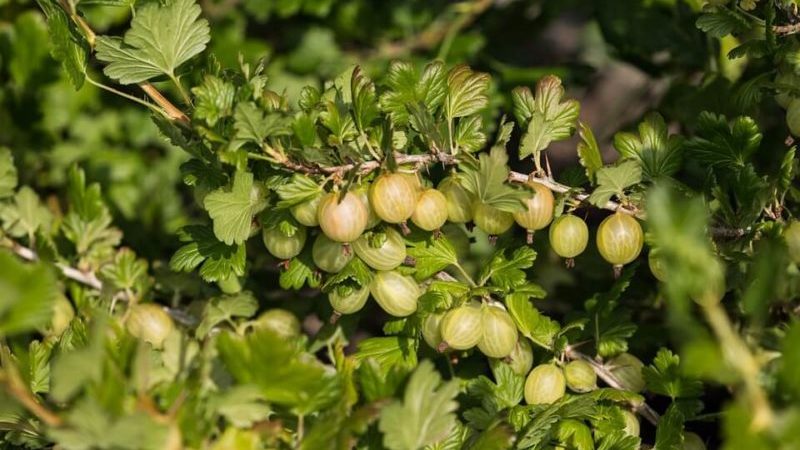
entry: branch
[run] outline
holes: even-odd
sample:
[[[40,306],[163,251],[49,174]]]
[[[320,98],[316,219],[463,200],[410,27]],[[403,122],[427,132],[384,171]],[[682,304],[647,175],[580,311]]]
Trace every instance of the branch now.
[[[94,272],[86,272],[67,265],[63,263],[55,263],[64,277],[73,280],[97,290],[102,290],[102,282],[99,280]],[[7,238],[2,244],[10,249],[14,253],[26,261],[34,262],[39,260],[38,256],[34,250],[23,246]]]

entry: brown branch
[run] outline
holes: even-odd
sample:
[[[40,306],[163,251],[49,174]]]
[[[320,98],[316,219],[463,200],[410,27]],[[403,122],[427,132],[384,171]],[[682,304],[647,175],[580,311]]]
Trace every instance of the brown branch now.
[[[187,115],[166,98],[166,97],[151,84],[148,82],[143,82],[138,84],[142,90],[157,104],[165,110],[170,119],[185,123],[189,123],[190,121]]]
[[[773,31],[776,35],[783,36],[793,34],[800,32],[800,24],[791,24],[787,25],[773,26]]]
[[[94,272],[88,272],[80,270],[62,263],[55,263],[64,277],[73,280],[97,290],[102,290],[103,285]],[[27,261],[34,262],[39,260],[38,255],[31,249],[23,246],[9,239],[5,239],[0,245],[7,247],[14,253],[21,258]]]

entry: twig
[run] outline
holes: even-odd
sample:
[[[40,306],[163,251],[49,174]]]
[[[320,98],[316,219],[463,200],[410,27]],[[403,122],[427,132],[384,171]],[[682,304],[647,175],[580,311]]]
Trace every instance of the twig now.
[[[0,359],[3,369],[0,373],[0,381],[4,386],[9,395],[13,397],[21,404],[48,426],[55,427],[60,426],[63,422],[62,418],[42,404],[38,400],[28,388],[21,376],[8,347],[4,345],[0,349]]]
[[[148,82],[139,83],[140,88],[155,102],[164,109],[170,118],[179,122],[188,123],[190,122],[189,118],[178,108],[172,103],[151,84]]]
[[[102,282],[99,280],[94,272],[88,272],[80,270],[62,263],[55,263],[63,275],[68,278],[98,290],[102,290]],[[38,255],[31,249],[23,246],[9,239],[1,243],[22,259],[33,262],[38,261]]]

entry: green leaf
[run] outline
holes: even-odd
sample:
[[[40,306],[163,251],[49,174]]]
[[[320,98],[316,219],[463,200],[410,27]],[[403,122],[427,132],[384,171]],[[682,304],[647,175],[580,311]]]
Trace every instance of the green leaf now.
[[[730,124],[725,116],[707,112],[702,112],[697,120],[697,135],[686,143],[686,152],[703,165],[712,168],[738,168],[744,166],[759,147],[762,139],[762,135],[756,122],[750,117],[742,116],[735,118]]]
[[[508,155],[504,147],[494,146],[489,153],[480,153],[478,163],[463,164],[463,176],[461,180],[463,186],[483,203],[505,211],[511,212],[520,211],[523,207],[522,202],[529,194],[510,185],[507,180],[510,171],[507,164],[508,160]]]
[[[337,273],[333,274],[327,279],[322,287],[323,292],[328,292],[343,284],[354,284],[352,287],[357,289],[364,286],[368,286],[372,278],[372,272],[366,264],[359,258],[353,258],[342,270]]]
[[[0,204],[0,220],[2,220],[3,227],[8,234],[15,237],[27,237],[31,239],[41,227],[48,227],[52,219],[51,213],[40,201],[36,193],[30,187],[22,186],[14,197],[13,203],[4,205]]]
[[[657,427],[655,444],[652,450],[671,450],[683,448],[683,429],[684,417],[674,404],[669,407],[664,415],[660,419]]]
[[[530,296],[516,293],[505,296],[505,303],[521,334],[527,337],[540,346],[544,348],[551,348],[554,339],[560,330],[559,324],[551,319],[543,315],[530,303]]]
[[[402,366],[411,368],[417,365],[416,343],[413,339],[403,336],[398,336],[375,337],[365,339],[358,344],[358,350],[354,355],[357,361],[361,361],[372,359],[387,371],[390,367]]]
[[[388,113],[395,125],[403,125],[409,122],[409,106],[416,106],[421,103],[429,111],[433,111],[441,105],[448,91],[447,83],[443,64],[437,61],[426,64],[421,74],[411,63],[395,61],[390,66],[386,76],[386,91],[380,96],[380,105],[383,110]]]
[[[246,318],[252,317],[258,309],[258,303],[251,293],[247,292],[243,292],[230,296],[217,297],[207,302],[203,311],[202,319],[195,331],[196,335],[202,339],[210,332],[212,328],[223,322],[232,323],[233,319],[237,317]]]
[[[458,258],[455,249],[448,239],[444,235],[437,238],[432,237],[413,246],[407,249],[409,255],[415,259],[416,278],[419,280],[429,279],[434,275],[452,265],[458,264]]]
[[[260,186],[254,184],[253,174],[241,170],[236,172],[232,186],[229,190],[222,188],[209,193],[204,200],[204,205],[213,221],[214,234],[223,242],[229,245],[236,244],[242,244],[250,236],[252,221],[255,215],[266,207],[267,203],[263,196],[263,192]]]
[[[800,352],[795,351],[800,347],[800,321],[794,321],[789,327],[785,334],[781,343],[782,357],[782,361],[778,375],[782,387],[787,387],[787,391],[791,392],[795,399],[800,399]]]
[[[526,246],[522,246],[513,251],[510,257],[506,257],[506,249],[501,249],[496,252],[488,264],[484,265],[479,278],[479,285],[483,285],[487,280],[491,280],[492,284],[504,289],[510,289],[524,284],[527,280],[525,269],[532,267],[537,255],[536,251],[531,248]]]
[[[146,260],[136,258],[136,254],[131,250],[127,248],[122,248],[115,256],[113,262],[104,266],[101,270],[102,277],[115,289],[119,291],[128,289],[137,290],[143,290],[147,282],[147,271],[148,265]]]
[[[210,39],[208,22],[200,17],[202,10],[193,0],[168,0],[164,6],[157,3],[147,3],[138,10],[123,38],[103,36],[98,36],[96,42],[97,59],[109,63],[104,69],[105,74],[123,84],[139,83],[163,75],[175,79],[177,68],[204,50]]]
[[[289,135],[291,131],[290,124],[292,120],[277,113],[266,114],[261,109],[252,102],[244,102],[237,105],[234,115],[236,134],[236,141],[250,141],[260,146],[267,137],[274,136]]]
[[[596,174],[597,186],[588,199],[594,206],[603,207],[610,200],[612,196],[624,197],[626,189],[641,182],[642,178],[642,172],[641,167],[636,161],[624,161],[615,166],[607,167],[598,170]]]
[[[483,122],[481,116],[477,115],[465,118],[458,123],[454,132],[454,142],[457,148],[462,149],[471,153],[479,150],[483,148],[487,141],[487,137],[483,130]]]
[[[614,135],[614,145],[623,159],[636,160],[641,166],[643,178],[647,180],[652,180],[666,176],[671,176],[680,169],[682,158],[682,139],[677,136],[670,136],[665,122],[661,114],[653,113],[646,116],[644,121],[638,126],[639,137],[632,133],[621,132]]]
[[[594,135],[590,127],[584,123],[579,121],[579,135],[581,139],[577,146],[577,151],[581,165],[585,168],[586,176],[591,182],[595,182],[596,172],[603,167],[603,163],[599,147],[597,143]]]
[[[238,385],[213,397],[209,405],[212,409],[234,425],[241,428],[247,428],[260,421],[265,420],[269,417],[272,411],[270,407],[266,404],[263,396],[257,386],[253,385]]]
[[[66,352],[62,352],[56,356],[52,364],[51,378],[52,382],[50,395],[58,402],[65,402],[74,396],[84,386],[88,383],[100,380],[103,374],[103,361],[108,322],[101,316],[100,320],[96,320],[92,327],[91,334],[82,347]]]
[[[268,330],[258,330],[244,337],[228,332],[220,334],[217,345],[222,360],[230,373],[239,383],[257,385],[267,401],[292,408],[302,415],[321,410],[335,402],[341,395],[341,380],[338,374],[301,349],[293,340],[287,340]]]
[[[448,72],[447,81],[447,92],[444,102],[444,113],[446,118],[451,121],[455,118],[467,116],[476,113],[488,105],[489,99],[487,93],[491,76],[487,74],[474,71],[465,65],[457,65]]]
[[[0,147],[0,199],[11,197],[13,194],[18,182],[18,177],[16,168],[14,164],[13,156],[10,150],[4,147]]]
[[[32,392],[37,394],[49,392],[50,386],[50,360],[52,347],[37,340],[34,340],[29,343],[27,355],[26,353],[24,364],[20,364]]]
[[[482,430],[489,428],[493,423],[500,412],[519,404],[523,397],[525,378],[515,373],[508,364],[504,364],[493,360],[491,366],[495,382],[484,376],[480,376],[469,381],[467,388],[467,394],[480,402],[480,407],[467,410],[463,415],[471,426],[477,429]]]
[[[702,393],[702,383],[698,380],[690,380],[683,376],[681,372],[679,356],[672,353],[669,349],[661,348],[658,352],[651,365],[643,368],[642,373],[647,384],[647,390],[654,393],[671,397],[674,400],[680,397],[699,397]]]
[[[60,62],[76,90],[80,89],[83,85],[86,74],[87,57],[89,52],[89,46],[82,34],[75,26],[63,8],[54,0],[36,0],[46,15],[48,28],[50,35],[50,44],[52,57]]]
[[[235,92],[235,88],[232,84],[212,75],[206,75],[200,85],[192,88],[192,92],[195,96],[195,108],[194,113],[195,117],[205,120],[208,125],[213,126],[220,120],[224,118],[229,117],[232,113]],[[244,103],[241,105],[248,105],[248,103]]]
[[[189,272],[200,266],[200,275],[207,281],[212,282],[226,279],[232,274],[239,276],[244,275],[246,253],[244,245],[227,245],[217,239],[211,228],[205,226],[193,225],[183,228],[179,233],[180,241],[187,243],[177,250],[170,260],[170,266],[171,270]]]
[[[282,200],[276,206],[280,208],[289,207],[311,199],[321,194],[323,190],[321,186],[316,181],[311,178],[301,174],[293,174],[289,182],[276,187],[274,190]]]
[[[378,117],[379,113],[374,83],[365,75],[358,65],[352,70],[351,83],[351,90],[353,113],[353,119],[358,130],[364,131]]]
[[[512,94],[515,116],[521,128],[525,128],[526,132],[522,138],[519,151],[521,159],[532,154],[538,161],[538,154],[549,146],[551,142],[568,138],[574,134],[580,110],[580,104],[575,100],[562,101],[564,94],[564,89],[559,78],[548,74],[536,83],[535,98],[527,87],[515,88]]]
[[[396,401],[384,408],[379,421],[379,429],[384,433],[383,444],[388,450],[417,450],[425,446],[446,438],[456,425],[456,411],[458,404],[455,400],[459,390],[458,384],[455,380],[443,383],[433,364],[426,360],[421,362],[410,378],[405,393],[403,401]]]
[[[53,312],[53,306],[57,293],[56,279],[50,268],[42,264],[28,265],[22,263],[14,256],[3,251],[0,255],[0,309],[0,336],[12,336],[41,329],[49,325]]]
[[[298,290],[307,285],[312,288],[319,287],[321,282],[320,276],[310,255],[308,250],[297,257],[291,259],[286,270],[282,271],[279,278],[279,284],[282,289],[287,289]]]
[[[738,33],[748,30],[750,27],[747,17],[735,9],[723,7],[717,8],[709,8],[697,19],[696,24],[697,28],[707,33],[712,37],[721,38],[727,35]]]

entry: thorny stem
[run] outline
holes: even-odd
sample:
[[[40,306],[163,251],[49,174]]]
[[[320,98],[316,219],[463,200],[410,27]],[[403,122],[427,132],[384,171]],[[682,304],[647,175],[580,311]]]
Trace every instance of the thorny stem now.
[[[152,104],[141,99],[94,80],[90,76],[86,75],[85,79],[91,84],[99,88],[107,91],[137,103],[146,107],[168,118],[172,118],[166,113],[166,111]]]

